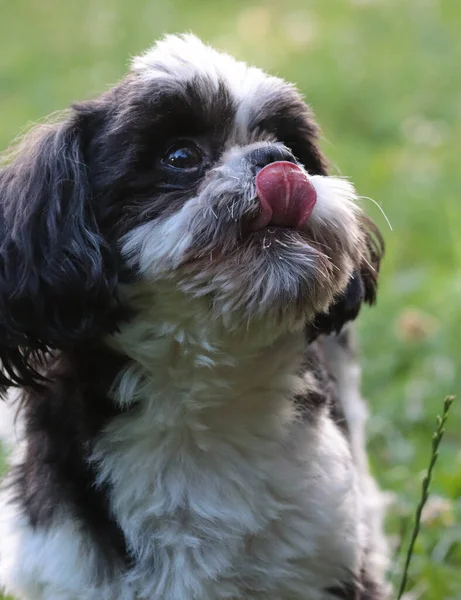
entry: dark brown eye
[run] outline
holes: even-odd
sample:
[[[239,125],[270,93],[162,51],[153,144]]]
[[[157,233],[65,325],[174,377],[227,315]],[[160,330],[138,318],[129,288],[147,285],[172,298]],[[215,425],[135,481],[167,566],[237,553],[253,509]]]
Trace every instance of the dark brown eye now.
[[[202,154],[198,147],[194,143],[180,142],[175,144],[169,148],[162,160],[163,163],[171,167],[184,170],[189,169],[193,169],[199,167],[203,159]]]

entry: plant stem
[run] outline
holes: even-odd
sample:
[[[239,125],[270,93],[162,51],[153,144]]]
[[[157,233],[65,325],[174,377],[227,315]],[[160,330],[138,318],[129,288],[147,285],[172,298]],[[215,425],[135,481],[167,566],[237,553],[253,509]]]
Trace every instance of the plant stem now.
[[[414,525],[407,553],[400,587],[397,600],[401,600],[406,588],[409,569],[414,550],[415,543],[417,539],[420,529],[422,512],[428,498],[433,472],[438,456],[438,449],[445,432],[444,426],[446,422],[450,408],[454,400],[454,396],[447,396],[444,401],[443,412],[442,416],[437,416],[436,425],[436,429],[432,437],[432,448],[430,461],[428,469],[422,483],[422,492],[420,500],[416,510]]]

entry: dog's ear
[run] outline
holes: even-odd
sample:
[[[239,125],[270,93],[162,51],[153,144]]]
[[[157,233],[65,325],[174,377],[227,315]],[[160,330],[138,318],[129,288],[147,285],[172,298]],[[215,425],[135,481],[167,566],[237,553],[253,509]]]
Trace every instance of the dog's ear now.
[[[384,253],[384,241],[381,234],[375,224],[366,216],[362,216],[362,227],[366,237],[366,249],[360,265],[353,273],[344,292],[332,304],[328,312],[318,314],[312,325],[308,327],[307,335],[309,340],[312,341],[322,334],[339,333],[346,323],[353,320],[358,316],[363,302],[371,305],[376,302],[380,264]]]
[[[34,365],[37,358],[51,349],[65,348],[99,335],[110,327],[111,312],[117,281],[114,252],[102,235],[98,226],[83,148],[85,117],[74,112],[68,120],[58,125],[42,126],[27,136],[12,162],[0,171],[0,360],[2,367],[0,374],[0,385],[31,385],[39,378]]]

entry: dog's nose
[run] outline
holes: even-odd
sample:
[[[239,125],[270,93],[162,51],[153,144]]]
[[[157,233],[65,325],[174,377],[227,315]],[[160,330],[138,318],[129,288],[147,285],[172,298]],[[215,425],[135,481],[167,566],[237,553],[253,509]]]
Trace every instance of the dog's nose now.
[[[292,153],[287,149],[285,147],[273,144],[268,144],[267,146],[263,146],[253,149],[247,154],[246,158],[250,164],[255,176],[266,166],[275,162],[287,162],[296,163],[296,160]]]

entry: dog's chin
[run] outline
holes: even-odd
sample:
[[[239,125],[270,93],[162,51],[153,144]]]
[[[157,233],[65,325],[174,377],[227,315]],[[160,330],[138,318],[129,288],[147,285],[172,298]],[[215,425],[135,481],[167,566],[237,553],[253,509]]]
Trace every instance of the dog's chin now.
[[[260,329],[267,329],[275,333],[284,333],[303,327],[315,318],[316,314],[326,311],[336,295],[345,287],[353,268],[353,261],[347,252],[327,248],[306,231],[300,231],[281,227],[270,226],[253,233],[230,252],[218,251],[197,256],[180,267],[175,277],[179,289],[184,293],[195,298],[207,297],[211,320],[220,321],[227,330],[247,329],[254,324]]]

